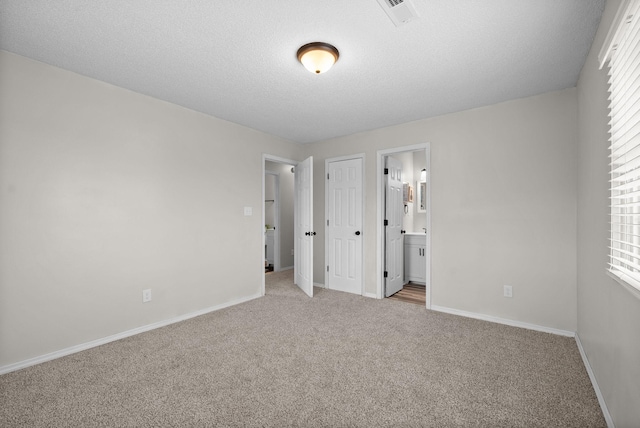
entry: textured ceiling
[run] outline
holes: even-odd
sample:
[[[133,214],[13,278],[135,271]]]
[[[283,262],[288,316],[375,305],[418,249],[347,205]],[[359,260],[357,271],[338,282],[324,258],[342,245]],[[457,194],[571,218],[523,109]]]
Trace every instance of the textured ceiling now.
[[[603,0],[412,0],[420,17],[399,28],[394,25],[376,0],[250,0],[238,1],[190,0],[0,0],[0,48],[37,60],[297,142],[312,142],[575,86],[605,5]],[[340,59],[330,71],[321,75],[310,74],[297,62],[296,51],[301,45],[314,41],[330,42],[340,50]]]

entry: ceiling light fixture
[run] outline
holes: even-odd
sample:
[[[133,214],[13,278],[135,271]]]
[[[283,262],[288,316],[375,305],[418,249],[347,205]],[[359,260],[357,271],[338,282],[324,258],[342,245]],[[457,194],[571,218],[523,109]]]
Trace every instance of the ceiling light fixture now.
[[[306,69],[315,74],[320,74],[329,70],[339,58],[339,52],[335,47],[327,43],[321,42],[313,42],[300,47],[297,53],[297,57],[298,59]]]

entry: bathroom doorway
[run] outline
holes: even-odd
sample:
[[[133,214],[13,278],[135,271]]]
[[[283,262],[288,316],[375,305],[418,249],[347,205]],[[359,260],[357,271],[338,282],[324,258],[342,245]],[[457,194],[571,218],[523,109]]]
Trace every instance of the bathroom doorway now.
[[[297,161],[266,154],[263,154],[262,177],[262,191],[264,203],[262,211],[262,245],[264,253],[263,264],[268,265],[272,251],[273,253],[273,274],[293,269],[294,284],[310,297],[313,297],[313,235],[312,231],[313,217],[313,157],[301,161]],[[278,175],[277,183],[271,196],[267,192],[267,175]],[[273,219],[267,220],[267,207],[271,204],[275,205]],[[265,296],[265,277],[270,274],[264,267],[265,273],[262,277],[261,294]],[[268,246],[267,241],[269,233],[273,234],[273,251]]]
[[[265,160],[264,193],[265,261],[265,273],[293,269],[294,263],[294,166],[290,164]]]
[[[378,234],[378,298],[390,298],[420,304],[430,308],[431,285],[430,280],[430,231],[429,164],[430,148],[429,143],[386,150],[378,152],[378,215],[380,227]]]

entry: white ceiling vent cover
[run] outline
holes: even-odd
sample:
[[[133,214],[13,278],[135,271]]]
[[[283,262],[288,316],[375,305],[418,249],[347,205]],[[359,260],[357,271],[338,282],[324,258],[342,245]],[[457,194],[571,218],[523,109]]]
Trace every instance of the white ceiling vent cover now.
[[[410,0],[377,0],[380,5],[384,10],[392,21],[397,26],[401,26],[419,17],[416,10]]]

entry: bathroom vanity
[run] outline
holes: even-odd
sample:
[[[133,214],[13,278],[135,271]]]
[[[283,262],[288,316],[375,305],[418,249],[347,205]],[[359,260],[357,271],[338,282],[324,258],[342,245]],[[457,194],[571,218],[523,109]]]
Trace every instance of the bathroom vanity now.
[[[423,285],[426,284],[426,233],[406,233],[404,237],[404,261],[405,283],[412,282]]]

